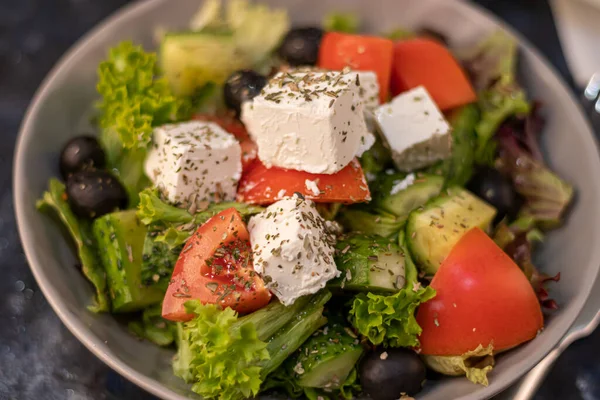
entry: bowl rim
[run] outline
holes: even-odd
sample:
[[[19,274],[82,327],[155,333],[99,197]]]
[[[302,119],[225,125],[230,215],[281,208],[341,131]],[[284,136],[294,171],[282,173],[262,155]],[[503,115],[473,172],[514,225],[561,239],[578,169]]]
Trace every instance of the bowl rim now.
[[[71,62],[86,45],[101,36],[123,20],[134,19],[138,15],[169,0],[140,0],[119,8],[107,16],[81,37],[61,56],[45,77],[33,96],[21,123],[16,142],[13,165],[13,197],[18,231],[29,266],[42,292],[56,314],[71,333],[92,353],[108,366],[122,376],[153,395],[166,399],[185,400],[189,398],[176,392],[129,366],[123,361],[111,355],[104,342],[95,336],[89,334],[87,326],[64,307],[60,293],[45,280],[42,272],[43,264],[33,251],[30,235],[24,227],[27,213],[22,199],[26,183],[23,156],[34,118],[52,87],[53,83],[63,67]],[[568,102],[573,103],[581,116],[583,124],[581,128],[591,133],[588,138],[596,149],[596,155],[600,154],[598,145],[589,122],[579,102],[552,63],[534,46],[527,39],[505,22],[483,7],[465,0],[455,0],[456,6],[469,13],[475,13],[480,18],[487,19],[516,38],[520,46],[524,48],[535,58],[539,60],[557,82],[559,88],[567,94]],[[569,333],[575,320],[582,311],[589,298],[595,281],[600,272],[597,267],[594,277],[590,277],[588,286],[579,292],[579,297],[575,307],[577,311],[566,318],[568,324],[562,336],[558,336],[550,348],[534,357],[530,357],[527,368],[523,371],[522,376],[551,351],[562,338]],[[501,392],[518,380],[521,376],[507,379],[493,391],[484,395],[491,397]]]

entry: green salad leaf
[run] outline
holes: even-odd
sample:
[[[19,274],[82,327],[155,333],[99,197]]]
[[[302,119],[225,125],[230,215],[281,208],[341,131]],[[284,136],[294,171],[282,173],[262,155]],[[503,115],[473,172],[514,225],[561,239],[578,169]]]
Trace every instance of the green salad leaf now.
[[[333,31],[347,33],[355,33],[359,32],[360,26],[360,20],[359,16],[354,13],[346,12],[332,12],[325,16],[322,24],[324,29],[327,31]]]
[[[289,16],[284,9],[270,8],[266,5],[253,3],[247,0],[229,0],[224,8],[222,0],[210,0],[205,2],[192,19],[190,27],[193,31],[211,32],[224,30],[232,33],[237,48],[241,54],[253,64],[264,62],[278,45],[290,26]],[[249,69],[254,65],[248,65]]]
[[[63,183],[53,177],[49,182],[49,187],[42,197],[37,203],[38,210],[45,212],[53,212],[60,220],[68,231],[76,246],[78,257],[80,261],[83,274],[92,284],[95,288],[96,294],[93,305],[87,306],[89,310],[95,312],[104,312],[108,311],[110,307],[110,303],[107,290],[106,276],[99,258],[93,235],[90,221],[78,219],[73,213],[65,199],[65,187]]]
[[[98,77],[97,90],[103,99],[97,104],[101,113],[99,120],[101,128],[115,132],[124,149],[141,148],[146,148],[152,138],[152,127],[175,121],[188,116],[190,111],[187,102],[172,95],[166,80],[161,78],[157,79],[158,70],[155,53],[146,53],[141,46],[135,46],[130,41],[125,41],[110,50],[108,59],[100,63],[98,70]]]
[[[518,83],[516,76],[518,45],[514,38],[502,31],[496,31],[472,49],[468,49],[461,57],[479,94],[479,106],[481,110],[481,118],[476,127],[477,143],[475,155],[476,161],[481,164],[492,164],[496,150],[496,143],[491,140],[502,123],[508,118],[515,115],[524,115],[530,112],[531,106],[524,91]]]
[[[138,320],[131,321],[128,325],[129,330],[136,336],[140,338],[145,339],[159,346],[165,347],[174,343],[177,332],[177,328],[176,323],[163,319],[161,314],[162,310],[162,304],[156,304],[145,309]]]
[[[173,363],[174,374],[193,384],[192,390],[206,399],[236,400],[256,395],[269,374],[273,373],[311,335],[327,321],[323,316],[324,304],[332,297],[328,291],[321,291],[317,295],[300,297],[293,305],[286,307],[277,301],[272,302],[267,306],[251,314],[241,317],[229,307],[223,310],[215,305],[204,305],[198,301],[190,301],[185,304],[187,311],[196,316],[188,322],[178,324],[178,351]]]
[[[166,80],[161,78],[156,78],[159,72],[156,60],[156,54],[145,52],[141,46],[136,46],[127,40],[109,50],[108,59],[100,63],[98,70],[97,92],[102,96],[97,105],[100,113],[98,119],[102,131],[100,137],[107,156],[108,168],[114,171],[127,189],[131,205],[137,204],[138,192],[151,183],[144,173],[143,166],[148,146],[152,139],[152,127],[188,118],[191,112],[190,101],[174,97]]]
[[[422,287],[417,279],[417,270],[408,252],[404,251],[405,255],[405,276],[406,280],[405,287],[393,295],[383,295],[372,293],[360,293],[353,299],[349,319],[354,327],[373,344],[395,347],[415,347],[419,345],[418,337],[422,331],[415,318],[415,310],[420,304],[433,298],[437,294],[432,287]],[[399,243],[402,248],[406,248],[403,232],[399,236]]]
[[[459,356],[437,356],[427,355],[423,356],[423,360],[428,367],[435,371],[445,375],[456,376],[466,375],[467,379],[474,383],[488,386],[488,381],[487,374],[493,369],[495,362],[493,355],[493,346],[484,347],[480,345],[475,349]]]
[[[373,293],[361,293],[354,298],[350,312],[350,320],[355,328],[371,342],[376,345],[382,344],[386,346],[397,347],[413,347],[419,345],[418,336],[422,331],[414,315],[417,306],[435,296],[435,290],[429,287],[416,289],[405,287],[395,294],[386,296]]]

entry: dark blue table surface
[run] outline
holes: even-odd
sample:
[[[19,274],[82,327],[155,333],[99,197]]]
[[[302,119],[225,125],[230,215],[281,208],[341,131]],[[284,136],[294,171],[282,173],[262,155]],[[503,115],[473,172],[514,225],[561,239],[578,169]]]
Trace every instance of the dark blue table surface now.
[[[129,1],[123,0],[0,0],[0,400],[9,399],[154,399],[113,372],[82,346],[62,324],[50,307],[35,283],[22,250],[16,228],[12,199],[12,165],[13,151],[20,122],[35,90],[43,78],[60,56],[83,34],[98,22]],[[560,359],[546,380],[535,399],[600,399],[600,360],[596,355],[600,354],[600,331],[591,337],[574,344]],[[543,52],[573,88],[572,81],[560,48],[552,16],[546,0],[477,0],[479,4],[492,11],[520,31]]]

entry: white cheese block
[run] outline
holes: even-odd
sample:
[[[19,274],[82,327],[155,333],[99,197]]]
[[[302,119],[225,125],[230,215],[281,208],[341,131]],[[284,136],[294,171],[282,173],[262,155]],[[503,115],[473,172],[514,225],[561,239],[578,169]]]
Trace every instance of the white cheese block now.
[[[424,87],[421,86],[396,96],[390,103],[379,106],[375,111],[375,118],[382,134],[392,152],[392,157],[397,168],[403,171],[410,171],[428,166],[450,156],[452,139],[450,126],[437,106]]]
[[[145,172],[155,185],[172,204],[188,207],[193,201],[227,201],[235,199],[238,182],[241,176],[241,148],[234,136],[212,122],[191,121],[178,124],[166,125],[155,128],[153,135],[153,143],[145,163]]]
[[[373,137],[367,130],[363,113],[363,104],[358,93],[360,78],[356,73],[334,71],[324,72],[304,71],[281,72],[271,79],[260,94],[252,100],[243,104],[241,117],[249,133],[258,146],[258,157],[268,167],[274,166],[314,173],[332,174],[341,170],[373,143]]]
[[[326,282],[340,275],[333,260],[335,239],[329,232],[327,224],[317,211],[312,201],[302,199],[296,195],[292,197],[281,200],[268,207],[265,211],[251,218],[248,225],[253,253],[254,270],[262,276],[266,285],[284,305],[291,305],[299,297],[317,292],[326,286]]]
[[[371,111],[378,107],[379,103],[379,94],[380,90],[378,81],[376,73],[372,71],[354,71],[352,72],[358,74],[359,78],[359,85],[358,90],[359,96],[363,102],[365,112],[366,111]]]

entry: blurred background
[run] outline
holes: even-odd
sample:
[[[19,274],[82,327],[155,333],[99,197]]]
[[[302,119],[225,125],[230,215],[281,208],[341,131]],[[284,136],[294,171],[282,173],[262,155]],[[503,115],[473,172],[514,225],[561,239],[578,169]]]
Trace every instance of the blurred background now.
[[[123,379],[100,362],[70,334],[53,312],[36,285],[27,265],[17,234],[12,199],[12,156],[19,124],[37,87],[61,55],[80,37],[102,19],[129,2],[125,0],[0,0],[0,399],[150,399],[154,398]],[[600,0],[479,0],[474,1],[506,21],[532,42],[551,62],[577,95],[594,70],[600,70]],[[574,344],[558,361],[535,398],[539,400],[551,399],[574,400],[600,399],[600,359],[594,356],[600,354],[600,331],[590,337]]]

